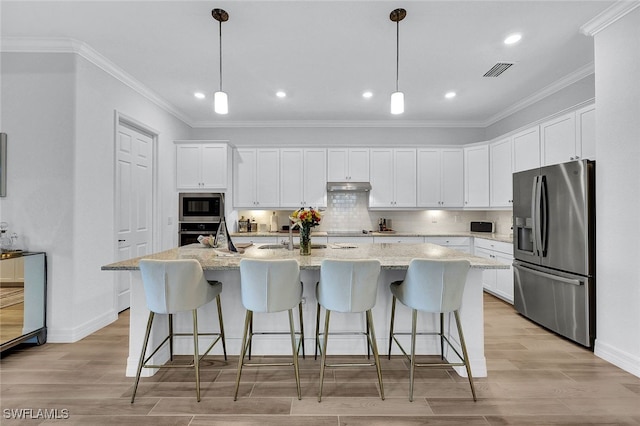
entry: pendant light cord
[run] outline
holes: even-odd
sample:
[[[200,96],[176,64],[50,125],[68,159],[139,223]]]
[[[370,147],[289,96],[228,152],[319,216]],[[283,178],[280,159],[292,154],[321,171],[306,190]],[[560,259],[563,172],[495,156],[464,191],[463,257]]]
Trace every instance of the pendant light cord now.
[[[219,48],[220,56],[219,61],[220,71],[219,76],[220,74],[220,80],[219,84],[220,88],[220,92],[222,92],[222,69],[223,71],[222,62],[222,21],[219,21]]]
[[[400,91],[399,90],[399,82],[398,84],[399,78],[399,20],[396,21],[397,27],[397,37],[396,50],[397,54],[396,61],[396,92]]]

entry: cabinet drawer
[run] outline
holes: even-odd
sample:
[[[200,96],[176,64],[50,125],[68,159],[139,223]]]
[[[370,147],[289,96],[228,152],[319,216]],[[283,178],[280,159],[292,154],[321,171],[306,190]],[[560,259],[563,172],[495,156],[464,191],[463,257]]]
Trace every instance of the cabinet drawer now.
[[[373,241],[375,243],[424,243],[424,237],[413,236],[374,236]]]
[[[357,243],[368,244],[373,243],[373,237],[367,236],[360,237],[352,236],[328,236],[328,243],[350,243],[359,244]]]
[[[470,237],[425,237],[425,242],[445,246],[469,246],[470,242]]]
[[[513,246],[512,244],[499,241],[484,239],[476,237],[474,240],[474,246],[486,249],[500,252],[511,255],[513,254]]]
[[[248,235],[246,236],[232,236],[232,241],[235,243],[243,243],[264,244],[278,244],[279,242],[277,237],[263,236],[252,236]]]

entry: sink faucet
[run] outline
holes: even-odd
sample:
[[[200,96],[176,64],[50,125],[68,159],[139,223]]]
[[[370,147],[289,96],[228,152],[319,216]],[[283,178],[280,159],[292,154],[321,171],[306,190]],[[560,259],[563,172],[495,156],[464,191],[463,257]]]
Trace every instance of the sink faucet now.
[[[290,222],[289,231],[288,249],[289,251],[293,251],[293,229],[294,227],[299,225],[298,223],[292,224],[291,220]]]

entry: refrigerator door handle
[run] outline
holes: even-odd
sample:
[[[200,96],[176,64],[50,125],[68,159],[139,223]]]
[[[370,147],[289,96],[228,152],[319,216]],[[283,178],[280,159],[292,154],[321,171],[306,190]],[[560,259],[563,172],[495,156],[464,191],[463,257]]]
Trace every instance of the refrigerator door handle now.
[[[533,216],[532,216],[534,224],[534,243],[537,257],[542,255],[542,234],[541,211],[541,176],[535,176],[535,185],[533,197],[534,197],[533,208]]]
[[[540,271],[539,270],[524,266],[524,265],[518,262],[514,262],[512,266],[516,269],[525,271],[534,275],[550,279],[568,284],[574,285],[578,286],[583,285],[583,281],[576,279],[567,278],[552,274]]]
[[[531,218],[533,222],[533,230],[532,234],[533,242],[533,251],[534,255],[539,256],[538,248],[537,227],[538,227],[537,223],[538,217],[536,209],[537,203],[538,176],[533,177],[533,182],[531,194],[532,197],[531,202]]]
[[[548,225],[548,207],[547,203],[548,199],[546,176],[541,176],[539,184],[540,190],[540,206],[539,213],[541,217],[540,238],[540,254],[542,257],[546,257],[547,253],[548,235],[547,231]]]

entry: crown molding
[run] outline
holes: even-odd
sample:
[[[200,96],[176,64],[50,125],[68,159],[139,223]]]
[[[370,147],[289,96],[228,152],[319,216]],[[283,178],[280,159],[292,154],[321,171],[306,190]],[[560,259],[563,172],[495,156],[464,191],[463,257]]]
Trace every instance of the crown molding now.
[[[192,128],[468,128],[483,127],[482,122],[470,121],[443,122],[417,121],[408,120],[402,121],[357,121],[337,120],[333,121],[329,120],[301,120],[277,121],[211,121],[193,122]]]
[[[69,53],[76,54],[112,76],[156,105],[187,124],[191,125],[189,118],[171,103],[161,97],[155,92],[102,55],[87,44],[71,38],[39,38],[17,37],[3,37],[0,46],[0,51],[15,53]]]
[[[624,16],[640,6],[640,0],[628,0],[624,1],[619,1],[614,4],[586,23],[580,28],[580,33],[590,36],[594,36],[598,33]]]
[[[569,86],[594,73],[595,71],[595,64],[592,62],[547,86],[538,92],[512,105],[489,118],[488,120],[482,123],[482,127],[487,127],[527,107],[532,105],[541,100]]]

